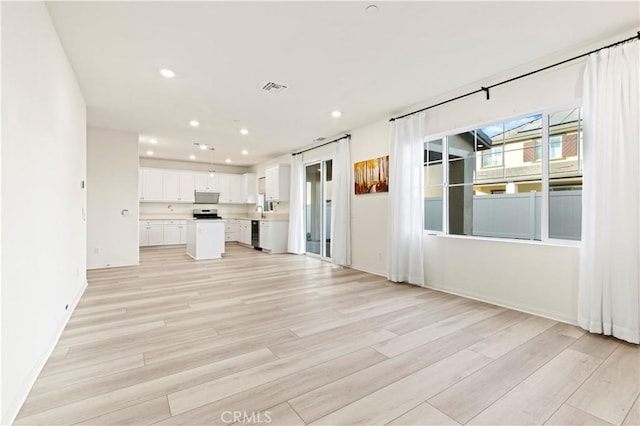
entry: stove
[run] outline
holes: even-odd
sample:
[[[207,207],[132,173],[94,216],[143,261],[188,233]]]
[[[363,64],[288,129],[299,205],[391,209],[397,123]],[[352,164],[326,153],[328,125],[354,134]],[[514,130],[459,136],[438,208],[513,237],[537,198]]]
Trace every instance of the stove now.
[[[218,215],[217,210],[218,209],[194,209],[193,211],[193,215],[194,219],[222,219],[222,217]]]

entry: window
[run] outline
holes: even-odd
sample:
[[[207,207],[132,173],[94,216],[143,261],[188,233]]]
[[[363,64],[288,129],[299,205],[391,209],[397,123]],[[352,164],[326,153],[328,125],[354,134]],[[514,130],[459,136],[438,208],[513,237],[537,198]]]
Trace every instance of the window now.
[[[549,161],[548,233],[550,238],[568,240],[581,240],[582,194],[582,113],[580,108],[574,108],[555,112],[549,115],[549,158],[556,161]]]
[[[442,139],[425,143],[425,147],[424,162],[425,166],[424,179],[424,208],[425,212],[424,227],[427,230],[442,232],[443,219],[443,190]]]
[[[582,140],[580,107],[556,112],[536,114],[430,140],[425,143],[425,230],[459,235],[536,240],[557,239],[580,240],[582,165]],[[543,158],[548,158],[545,171],[543,176]]]
[[[502,146],[498,146],[489,149],[489,150],[482,151],[482,168],[490,167],[501,166],[502,164],[503,151]]]
[[[563,152],[562,148],[563,136],[551,136],[549,139],[549,159],[554,160],[563,158]],[[535,155],[535,161],[542,161],[542,146],[541,144],[536,148]]]

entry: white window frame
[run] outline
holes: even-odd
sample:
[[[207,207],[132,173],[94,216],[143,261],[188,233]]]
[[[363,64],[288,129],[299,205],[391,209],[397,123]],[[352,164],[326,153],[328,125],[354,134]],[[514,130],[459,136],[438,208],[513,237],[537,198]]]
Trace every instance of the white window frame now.
[[[504,145],[499,145],[491,148],[487,150],[483,150],[481,153],[482,168],[489,168],[503,166],[504,149]],[[485,159],[486,157],[499,158],[498,164],[493,164],[485,165]],[[476,148],[477,150],[477,145]]]
[[[549,115],[561,111],[573,108],[582,108],[582,99],[577,99],[569,102],[543,108],[539,108],[524,114],[489,121],[479,124],[472,125],[430,135],[424,138],[423,143],[442,139],[442,162],[443,210],[442,214],[443,220],[443,231],[423,230],[423,234],[451,238],[456,238],[521,243],[525,244],[567,246],[580,247],[581,241],[549,238],[549,160]],[[454,135],[505,122],[520,119],[542,113],[542,185],[541,220],[541,240],[530,240],[484,237],[465,235],[453,235],[449,233],[448,211],[449,207],[449,186],[448,175],[449,171],[448,150],[448,136]],[[580,136],[580,131],[578,131],[578,139]],[[477,145],[474,150],[477,152]]]

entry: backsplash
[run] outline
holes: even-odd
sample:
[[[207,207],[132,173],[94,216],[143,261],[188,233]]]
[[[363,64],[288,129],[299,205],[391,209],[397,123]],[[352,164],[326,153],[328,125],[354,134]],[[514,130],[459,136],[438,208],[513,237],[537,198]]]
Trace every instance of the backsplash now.
[[[255,205],[245,205],[213,204],[209,205],[203,204],[171,203],[152,203],[147,202],[140,203],[139,214],[140,219],[188,219],[192,218],[193,209],[217,209],[218,214],[223,218],[228,217],[251,217],[260,218],[260,212],[255,212]],[[271,218],[284,219],[288,218],[288,203],[280,203],[273,212],[265,212],[265,216]]]

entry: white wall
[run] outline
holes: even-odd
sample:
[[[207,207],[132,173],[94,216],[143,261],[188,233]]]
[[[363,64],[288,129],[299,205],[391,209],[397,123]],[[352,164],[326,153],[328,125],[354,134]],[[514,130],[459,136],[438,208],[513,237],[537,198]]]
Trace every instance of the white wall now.
[[[11,423],[54,346],[86,284],[86,225],[83,217],[86,206],[86,195],[80,184],[86,179],[86,109],[82,94],[43,2],[2,2],[2,195],[3,199],[2,226],[2,384],[2,425]]]
[[[496,239],[487,239],[428,235],[424,237],[425,261],[425,281],[428,287],[470,297],[527,312],[575,324],[577,317],[577,286],[579,259],[579,250],[574,247],[528,242],[515,242]]]
[[[351,225],[352,235],[352,267],[361,270],[380,275],[386,276],[387,252],[388,193],[382,193],[355,195],[352,188],[351,211],[352,221]],[[352,163],[385,156],[389,154],[389,125],[386,119],[355,130],[351,132],[351,159]]]
[[[87,263],[88,269],[115,266],[136,265],[139,261],[138,234],[138,134],[108,129],[88,127],[87,132]],[[120,214],[123,209],[128,210],[128,215]]]

